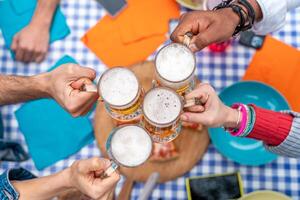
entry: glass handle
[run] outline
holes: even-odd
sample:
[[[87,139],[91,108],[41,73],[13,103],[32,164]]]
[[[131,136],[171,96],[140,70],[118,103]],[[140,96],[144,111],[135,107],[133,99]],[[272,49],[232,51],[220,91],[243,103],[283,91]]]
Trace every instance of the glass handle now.
[[[191,40],[193,36],[193,33],[192,32],[188,32],[186,33],[185,33],[183,41],[183,44],[187,46],[188,47],[189,47]]]
[[[156,80],[152,80],[152,88],[158,87],[158,82]]]
[[[84,84],[82,88],[82,91],[90,92],[94,92],[97,93],[98,91],[97,87],[93,84]]]
[[[116,169],[120,166],[118,165],[113,161],[111,161],[111,163],[110,167],[106,169],[103,173],[100,174],[100,178],[103,179],[107,178],[108,177],[115,171],[116,171]]]

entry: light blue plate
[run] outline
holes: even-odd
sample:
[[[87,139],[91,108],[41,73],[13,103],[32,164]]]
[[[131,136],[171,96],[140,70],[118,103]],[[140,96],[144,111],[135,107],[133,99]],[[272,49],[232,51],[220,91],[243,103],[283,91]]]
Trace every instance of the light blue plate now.
[[[277,155],[271,153],[264,149],[262,141],[257,141],[252,139],[235,137],[226,132],[221,128],[212,128],[208,130],[212,142],[218,151],[225,156],[230,159],[238,163],[246,165],[256,166],[265,164],[270,162],[276,159]],[[245,81],[236,83],[225,89],[219,95],[221,99],[225,104],[230,106],[234,103],[241,103],[248,104],[252,103],[260,107],[277,111],[289,109],[289,105],[285,99],[278,91],[271,87],[267,85],[260,82],[249,81]]]

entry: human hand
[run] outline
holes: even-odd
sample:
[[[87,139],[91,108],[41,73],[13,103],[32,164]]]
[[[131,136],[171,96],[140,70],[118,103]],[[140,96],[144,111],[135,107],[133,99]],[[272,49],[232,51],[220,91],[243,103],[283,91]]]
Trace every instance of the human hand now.
[[[61,66],[50,72],[46,73],[47,79],[46,83],[47,87],[47,91],[51,97],[53,97],[58,103],[75,117],[88,113],[91,108],[98,98],[98,93],[82,91],[82,86],[94,83],[91,82],[95,79],[96,73],[93,69],[79,66],[80,65],[68,63]]]
[[[44,60],[45,57],[47,53],[49,44],[49,29],[46,27],[37,23],[30,23],[29,25],[24,28],[14,36],[13,41],[11,46],[11,50],[15,52],[16,60],[28,63],[33,61],[39,63]]]
[[[183,14],[180,18],[179,23],[175,30],[171,35],[171,38],[174,42],[183,43],[184,35],[188,32],[194,33],[190,43],[189,48],[194,52],[198,51],[211,44],[217,42],[221,42],[227,40],[232,37],[233,33],[234,33],[235,29],[239,23],[239,16],[233,12],[231,8],[227,8],[214,11],[194,11]]]
[[[191,124],[191,123],[202,124],[208,127],[218,127],[222,126],[230,128],[236,128],[237,124],[238,116],[238,111],[227,106],[223,104],[223,103],[219,98],[214,89],[208,84],[199,84],[195,90],[194,90],[185,97],[187,101],[188,100],[194,98],[199,98],[203,99],[203,105],[192,106],[187,108],[186,112],[182,113],[181,120],[184,122]]]
[[[66,177],[68,180],[70,186],[77,189],[86,195],[93,199],[108,199],[113,192],[115,186],[120,178],[119,174],[115,172],[108,177],[104,179],[98,178],[100,174],[106,170],[111,164],[109,160],[95,157],[90,159],[84,160],[75,161],[70,168],[66,168]]]

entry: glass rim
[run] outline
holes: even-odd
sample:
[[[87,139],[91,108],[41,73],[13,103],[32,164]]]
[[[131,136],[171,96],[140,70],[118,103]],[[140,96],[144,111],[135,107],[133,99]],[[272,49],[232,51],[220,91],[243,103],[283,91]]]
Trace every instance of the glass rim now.
[[[140,94],[141,89],[141,85],[138,79],[133,71],[127,68],[121,66],[117,66],[106,70],[102,73],[97,84],[99,96],[103,99],[104,103],[105,102],[110,105],[109,106],[117,108],[121,108],[126,107],[123,109],[125,109],[136,101]],[[100,87],[101,81],[105,74],[106,74],[112,70],[116,70],[114,69],[123,69],[127,70],[134,76],[137,81],[138,85],[138,89],[134,98],[127,103],[122,105],[117,105],[113,104],[108,101],[104,97],[101,93]]]
[[[156,126],[156,125],[162,127],[169,126],[173,124],[179,119],[183,109],[183,101],[181,96],[172,89],[168,87],[164,86],[160,86],[153,88],[147,91],[144,96],[142,107],[143,117],[149,122],[153,125]],[[155,89],[160,89],[167,90],[171,92],[177,96],[179,100],[180,104],[180,112],[179,112],[177,117],[173,120],[169,122],[165,123],[158,123],[153,121],[146,115],[144,107],[144,100],[145,100],[147,95],[154,90],[157,90]]]
[[[137,167],[143,164],[149,159],[152,154],[153,148],[153,140],[149,133],[144,127],[139,124],[131,124],[129,125],[123,125],[113,128],[111,132],[110,131],[109,136],[107,140],[108,142],[108,139],[112,140],[113,137],[116,133],[119,130],[126,127],[131,126],[137,127],[143,129],[146,134],[149,138],[151,142],[151,148],[149,152],[150,152],[146,159],[141,163],[137,165],[133,166],[128,166],[130,165],[123,164],[118,161],[113,154],[112,150],[112,146],[110,142],[110,151],[109,155],[111,156],[110,160],[111,159],[115,162],[120,166],[131,168]],[[108,149],[105,150],[108,151]]]
[[[155,63],[155,71],[159,77],[165,81],[172,83],[179,83],[183,82],[187,80],[193,75],[194,75],[194,74],[196,70],[196,58],[193,52],[186,46],[180,43],[171,43],[167,45],[166,45],[159,50],[156,55],[155,58],[154,65]],[[174,81],[168,80],[160,74],[158,70],[157,69],[157,58],[159,54],[160,54],[162,50],[171,46],[173,45],[179,45],[183,47],[189,51],[193,58],[194,62],[194,67],[191,73],[187,77],[183,79],[178,81]]]

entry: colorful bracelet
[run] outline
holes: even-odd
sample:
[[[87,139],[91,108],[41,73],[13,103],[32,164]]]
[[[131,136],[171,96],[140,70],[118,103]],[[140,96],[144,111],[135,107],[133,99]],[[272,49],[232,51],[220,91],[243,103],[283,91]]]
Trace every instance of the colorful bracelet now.
[[[245,105],[244,104],[236,103],[238,104],[233,104],[232,107],[234,109],[238,109],[240,110],[242,115],[241,119],[241,123],[240,127],[237,131],[235,130],[229,130],[230,133],[234,136],[240,136],[244,131],[247,125],[248,116],[247,112],[246,108],[247,109]]]
[[[249,108],[251,113],[251,123],[249,129],[245,135],[244,137],[248,136],[252,131],[253,130],[256,119],[256,116],[254,108],[252,106],[248,105]]]
[[[253,129],[255,120],[255,114],[254,109],[250,106],[246,106],[247,108],[248,115],[248,119],[246,127],[243,132],[244,133],[241,133],[240,137],[244,137],[248,136]]]
[[[245,128],[241,134],[240,133],[239,137],[244,137],[248,131],[251,123],[251,114],[248,106],[246,104],[245,106],[247,113],[247,122]]]

